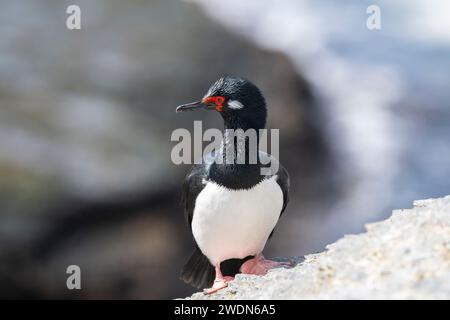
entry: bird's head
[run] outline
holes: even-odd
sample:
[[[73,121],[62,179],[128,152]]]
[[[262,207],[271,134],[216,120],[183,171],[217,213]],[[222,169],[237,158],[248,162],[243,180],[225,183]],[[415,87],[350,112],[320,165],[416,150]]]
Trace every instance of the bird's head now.
[[[265,100],[260,91],[256,86],[249,81],[242,78],[230,76],[226,76],[217,80],[209,89],[204,97],[199,101],[181,105],[177,107],[176,112],[199,110],[205,109],[208,110],[214,110],[220,113],[224,120],[225,128],[230,129],[261,129],[265,127],[267,113]]]

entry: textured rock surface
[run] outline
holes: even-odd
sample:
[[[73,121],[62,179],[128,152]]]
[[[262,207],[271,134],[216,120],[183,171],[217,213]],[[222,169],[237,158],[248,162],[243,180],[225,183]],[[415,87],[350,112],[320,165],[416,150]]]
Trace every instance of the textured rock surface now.
[[[291,269],[275,269],[263,277],[238,275],[228,288],[210,296],[199,293],[194,294],[190,299],[385,299],[450,299],[450,196],[443,198],[415,201],[413,209],[395,210],[389,219],[367,225],[367,232],[359,235],[348,235],[327,247],[325,252],[308,255],[304,258],[292,258],[299,263]]]

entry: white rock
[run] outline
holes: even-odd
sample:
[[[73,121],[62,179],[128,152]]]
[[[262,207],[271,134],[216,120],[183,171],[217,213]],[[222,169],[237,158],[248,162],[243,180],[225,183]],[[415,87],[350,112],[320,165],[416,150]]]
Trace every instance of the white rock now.
[[[194,294],[190,299],[450,299],[450,196],[442,198],[415,201],[413,209],[395,210],[391,217],[383,221],[366,225],[367,232],[359,235],[348,235],[327,247],[325,252],[309,255],[304,258],[290,258],[299,263],[292,269],[279,268],[272,270],[265,276],[261,277],[238,274],[228,288],[209,296],[199,293]]]

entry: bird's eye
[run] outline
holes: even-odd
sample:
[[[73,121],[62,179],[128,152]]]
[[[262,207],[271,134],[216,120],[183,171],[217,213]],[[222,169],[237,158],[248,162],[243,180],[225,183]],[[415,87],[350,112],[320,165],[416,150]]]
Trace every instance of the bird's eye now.
[[[213,103],[218,106],[221,106],[225,100],[225,98],[221,96],[211,96],[204,98],[202,101],[205,103]]]
[[[216,99],[216,104],[220,105],[224,103],[223,102],[225,101],[225,98],[221,96],[217,96]]]

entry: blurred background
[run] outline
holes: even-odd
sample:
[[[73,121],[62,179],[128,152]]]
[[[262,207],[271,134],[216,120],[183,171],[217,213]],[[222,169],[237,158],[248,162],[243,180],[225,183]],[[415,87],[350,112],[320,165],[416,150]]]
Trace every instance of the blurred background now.
[[[242,1],[110,0],[44,1],[2,0],[0,14],[0,298],[80,298],[157,299],[182,297],[197,291],[177,279],[181,268],[193,247],[180,204],[180,185],[189,165],[175,166],[170,159],[172,131],[177,128],[193,129],[193,120],[203,120],[204,127],[221,127],[221,119],[214,113],[175,114],[175,106],[201,98],[211,83],[225,73],[246,77],[263,89],[269,106],[269,128],[280,128],[280,159],[291,175],[291,202],[265,252],[267,257],[301,255],[324,250],[325,245],[348,233],[363,232],[365,223],[387,218],[393,208],[411,207],[412,200],[450,195],[450,3],[446,1],[336,1],[326,0]],[[82,267],[81,290],[66,289],[66,267],[74,263]],[[81,30],[66,29],[66,7],[72,4],[81,6]],[[366,28],[367,6],[374,4],[381,8],[381,31]]]

